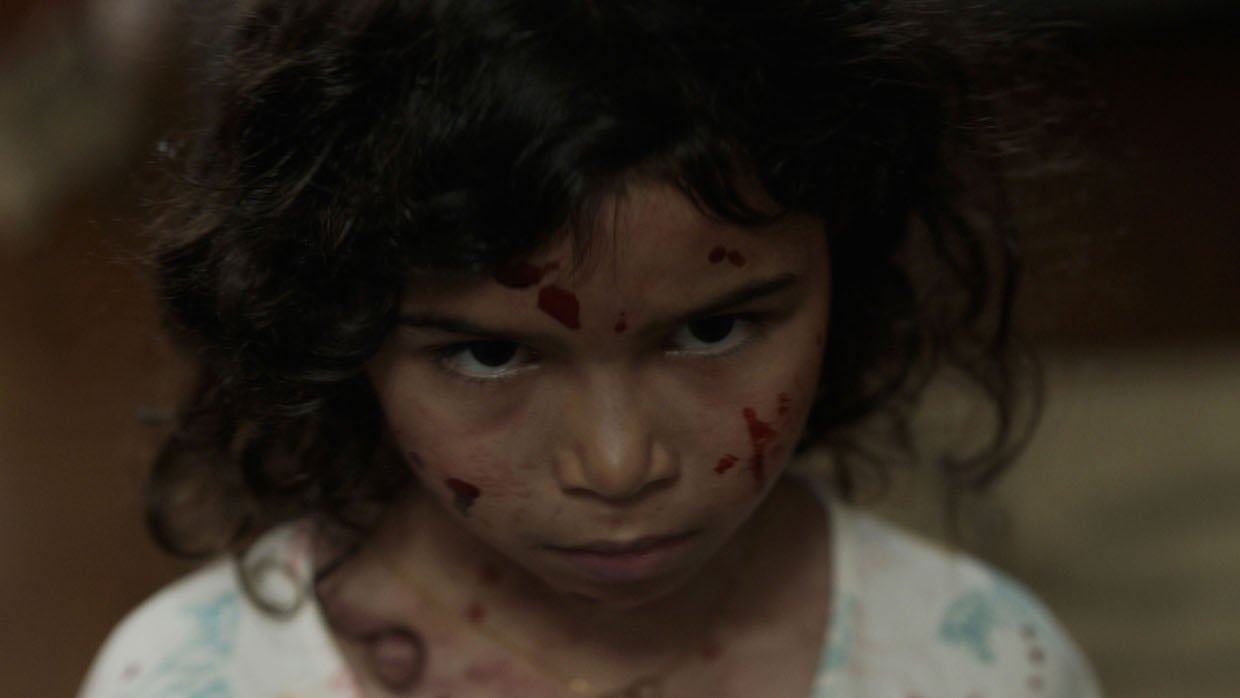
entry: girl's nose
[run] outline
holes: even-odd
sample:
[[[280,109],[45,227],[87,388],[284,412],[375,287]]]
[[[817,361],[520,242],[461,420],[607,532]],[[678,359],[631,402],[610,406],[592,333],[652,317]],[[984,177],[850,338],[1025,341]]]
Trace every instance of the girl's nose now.
[[[580,398],[567,404],[562,418],[564,429],[556,456],[555,475],[562,490],[567,493],[591,496],[610,501],[621,501],[633,499],[672,483],[678,475],[677,459],[653,428],[652,407],[630,380],[622,376],[611,375],[588,382]]]

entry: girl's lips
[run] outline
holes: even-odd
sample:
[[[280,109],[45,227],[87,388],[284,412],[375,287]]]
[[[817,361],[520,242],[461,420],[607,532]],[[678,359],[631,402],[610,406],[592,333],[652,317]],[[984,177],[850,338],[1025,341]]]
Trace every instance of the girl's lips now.
[[[691,532],[672,536],[644,538],[629,542],[599,541],[575,547],[563,547],[549,546],[560,558],[592,580],[600,582],[635,582],[657,577],[672,567],[687,546],[687,541],[696,533]]]

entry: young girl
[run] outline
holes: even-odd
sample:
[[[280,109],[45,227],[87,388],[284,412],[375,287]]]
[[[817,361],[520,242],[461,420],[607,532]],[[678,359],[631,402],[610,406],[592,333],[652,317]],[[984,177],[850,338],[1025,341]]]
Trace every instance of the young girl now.
[[[939,364],[957,367],[986,390],[999,415],[991,448],[949,470],[957,489],[980,485],[1002,465],[1019,430],[1010,422],[1018,384],[1006,337],[1015,259],[987,93],[972,92],[982,35],[947,34],[955,18],[920,4],[799,0],[721,3],[581,0],[251,0],[230,11],[215,39],[201,129],[178,154],[185,173],[162,221],[154,271],[170,324],[197,364],[197,382],[152,472],[148,516],[156,538],[184,553],[235,552],[157,594],[120,625],[97,658],[81,695],[90,698],[165,696],[933,697],[1098,696],[1089,668],[1054,620],[1019,587],[969,557],[929,545],[845,504],[878,447],[864,434],[897,434],[924,382]],[[834,456],[830,478],[798,474],[817,448]]]

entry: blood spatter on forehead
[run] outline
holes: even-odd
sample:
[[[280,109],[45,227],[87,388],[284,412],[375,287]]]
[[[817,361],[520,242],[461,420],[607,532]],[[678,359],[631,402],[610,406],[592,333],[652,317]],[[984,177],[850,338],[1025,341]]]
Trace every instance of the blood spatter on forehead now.
[[[580,307],[577,297],[571,292],[556,286],[552,285],[539,289],[538,308],[545,312],[570,329],[580,329],[579,315]]]
[[[778,396],[778,401],[777,414],[781,415],[785,415],[789,412],[791,399],[787,393],[780,393]]]
[[[622,310],[618,319],[613,328],[616,333],[623,333],[627,328],[627,323],[625,315]]]
[[[469,510],[481,493],[478,487],[471,483],[455,478],[448,478],[443,482],[452,492],[454,496],[454,507],[463,515],[468,515]]]
[[[739,460],[737,456],[728,454],[720,458],[714,469],[716,473],[721,475],[724,474],[734,466],[736,465]]]
[[[763,421],[758,418],[754,409],[750,408],[743,408],[742,415],[747,425],[752,447],[752,452],[749,464],[750,471],[754,478],[756,488],[761,489],[765,483],[765,455],[766,449],[770,442],[778,436],[778,432],[768,423]]]
[[[497,282],[508,288],[521,289],[528,288],[541,282],[546,273],[559,267],[559,262],[551,262],[541,266],[537,266],[526,262],[513,262],[502,266],[494,270],[493,277]]]
[[[718,264],[726,260],[736,267],[743,267],[746,261],[740,250],[729,250],[722,246],[716,246],[710,250],[708,257],[708,261],[713,264]]]

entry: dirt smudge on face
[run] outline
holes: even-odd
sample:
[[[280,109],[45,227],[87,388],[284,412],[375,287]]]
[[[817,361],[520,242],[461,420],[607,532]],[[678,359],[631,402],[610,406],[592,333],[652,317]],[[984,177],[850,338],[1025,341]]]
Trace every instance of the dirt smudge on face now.
[[[580,328],[580,321],[579,317],[580,307],[577,297],[571,292],[554,285],[540,288],[537,307],[570,329],[576,330]]]

